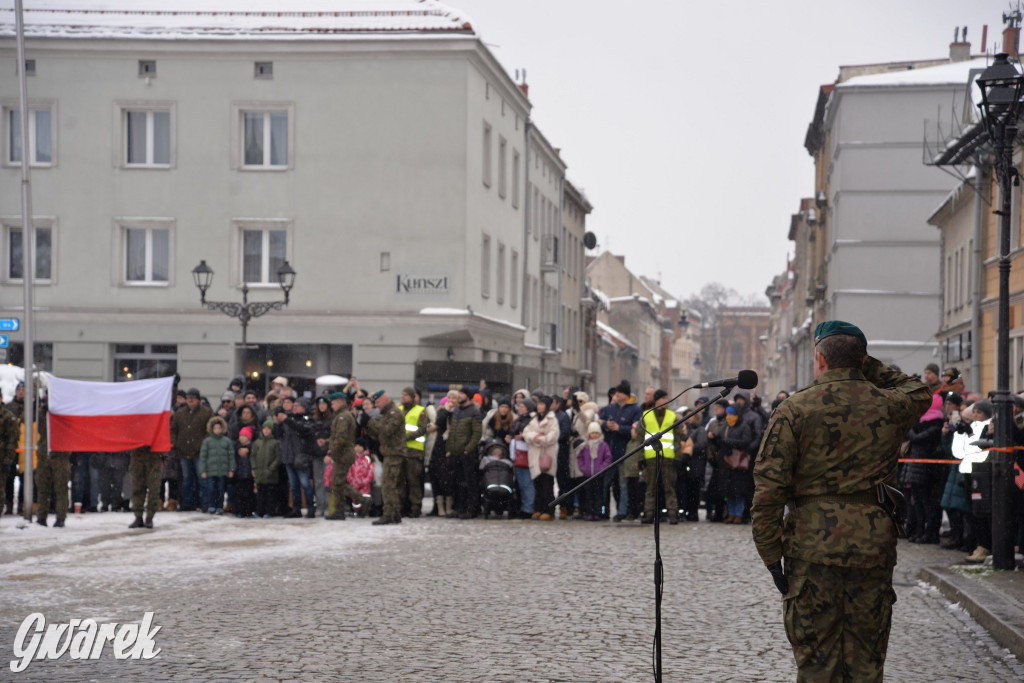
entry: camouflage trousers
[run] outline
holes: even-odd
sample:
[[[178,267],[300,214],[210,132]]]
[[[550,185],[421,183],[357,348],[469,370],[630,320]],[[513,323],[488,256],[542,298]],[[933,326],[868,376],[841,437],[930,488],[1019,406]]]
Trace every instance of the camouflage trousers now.
[[[52,492],[55,498],[56,516],[58,520],[64,520],[68,512],[70,496],[69,487],[71,475],[70,452],[51,452],[45,455],[39,454],[37,468],[34,473],[37,490],[37,517],[44,520],[49,513],[50,496]]]
[[[660,477],[665,498],[666,507],[671,517],[676,517],[678,513],[678,507],[676,489],[677,467],[674,459],[663,458],[661,464]],[[644,517],[654,516],[658,495],[654,485],[656,458],[644,459],[643,474],[646,486],[644,501]]]
[[[400,455],[384,455],[383,460],[383,476],[382,485],[383,507],[383,515],[396,517],[401,516],[402,494],[406,486],[405,457]]]
[[[403,500],[407,497],[409,504],[409,508],[415,515],[422,510],[423,490],[422,476],[423,472],[423,460],[419,457],[408,456],[403,458],[404,479],[405,485],[401,491]]]
[[[5,464],[0,464],[0,516],[2,516],[6,506],[6,481],[11,472],[11,465]]]
[[[133,452],[130,459],[129,472],[131,484],[131,509],[136,516],[141,517],[144,511],[148,518],[153,516],[158,509],[161,499],[161,491],[163,467],[163,458],[161,453],[151,453],[141,454]]]
[[[361,504],[363,500],[362,494],[347,481],[348,472],[354,461],[354,456],[335,460],[330,483],[331,487],[331,498],[334,514],[340,515],[344,513],[347,498]]]
[[[823,565],[785,558],[785,570],[789,583],[789,591],[784,598],[784,624],[798,668],[798,682],[855,681],[861,682],[882,681],[891,623],[892,605],[897,598],[892,588],[893,569],[889,567],[867,568],[853,568]]]

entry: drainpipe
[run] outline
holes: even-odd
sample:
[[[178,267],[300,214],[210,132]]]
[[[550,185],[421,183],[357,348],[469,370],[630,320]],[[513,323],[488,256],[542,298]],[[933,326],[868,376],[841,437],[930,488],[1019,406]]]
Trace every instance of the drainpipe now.
[[[972,280],[971,284],[972,294],[971,329],[971,379],[975,390],[980,391],[981,372],[980,367],[980,355],[979,322],[981,314],[980,307],[981,298],[982,250],[981,244],[983,207],[982,195],[983,187],[983,168],[975,165],[975,211],[972,262]]]
[[[565,337],[563,302],[563,282],[565,274],[565,255],[567,251],[565,242],[566,232],[564,224],[565,190],[565,178],[564,172],[560,179],[559,212],[559,243],[558,296],[557,333],[556,338],[557,346],[563,354],[565,350]]]
[[[532,193],[530,184],[531,152],[531,138],[532,124],[528,119],[524,122],[525,137],[524,160],[525,171],[524,186],[524,223],[521,274],[521,280],[522,294],[520,298],[521,316],[521,322],[525,329],[524,334],[524,341],[529,332],[528,310],[525,304],[528,300],[530,288],[528,278],[528,254],[530,219],[532,207]],[[534,306],[537,302],[532,302]]]

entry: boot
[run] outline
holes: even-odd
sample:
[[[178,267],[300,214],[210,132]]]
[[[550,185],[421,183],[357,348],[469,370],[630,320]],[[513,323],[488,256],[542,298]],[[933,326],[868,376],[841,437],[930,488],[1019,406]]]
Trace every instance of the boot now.
[[[169,499],[166,504],[165,510],[169,512],[174,511],[178,509],[178,502],[174,499]]]
[[[55,527],[53,528],[63,528],[65,525],[65,520],[61,518],[58,518],[55,522],[53,526]]]
[[[154,515],[152,513],[148,514],[147,513],[144,523],[145,528],[152,529],[153,527],[153,519]]]
[[[312,519],[316,517],[316,512],[315,507],[311,506],[307,508],[307,512],[305,516],[305,518],[310,519]]]
[[[372,525],[381,525],[394,524],[401,523],[401,517],[396,515],[395,516],[383,515],[372,523]]]
[[[143,528],[145,525],[142,516],[136,515],[134,521],[129,525],[128,529]]]
[[[979,546],[974,551],[972,555],[968,556],[965,560],[967,563],[974,564],[979,564],[983,563],[990,553],[989,549]]]
[[[37,524],[42,525],[40,526],[46,527],[48,526],[47,521],[45,516],[41,516],[37,518]]]
[[[567,507],[563,505],[564,506],[560,506],[560,510],[559,517],[562,520],[567,520],[569,516]]]
[[[447,513],[447,509],[445,503],[447,498],[443,496],[440,496],[434,499],[437,507],[437,516],[441,517],[445,517]]]

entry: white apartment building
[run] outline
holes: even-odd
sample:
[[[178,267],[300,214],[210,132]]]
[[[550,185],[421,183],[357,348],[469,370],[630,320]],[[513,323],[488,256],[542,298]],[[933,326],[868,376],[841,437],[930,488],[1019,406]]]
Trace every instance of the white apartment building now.
[[[565,164],[530,119],[530,100],[488,50],[465,15],[434,0],[291,0],[210,0],[204,3],[109,0],[99,9],[85,0],[42,0],[26,2],[26,48],[30,118],[29,144],[20,144],[14,11],[0,8],[0,160],[0,317],[22,316],[20,156],[26,149],[31,157],[36,254],[34,291],[37,363],[61,377],[108,381],[179,372],[185,385],[216,394],[240,368],[261,389],[272,376],[285,375],[304,390],[322,373],[357,377],[365,388],[396,390],[413,383],[426,392],[484,380],[496,392],[526,385],[554,390],[562,372],[559,285],[565,259],[545,268],[548,236],[561,234]],[[245,284],[251,301],[282,299],[275,272],[285,260],[298,272],[288,307],[251,321],[245,350],[238,319],[201,307],[191,270],[203,259],[216,273],[207,300],[241,302]]]

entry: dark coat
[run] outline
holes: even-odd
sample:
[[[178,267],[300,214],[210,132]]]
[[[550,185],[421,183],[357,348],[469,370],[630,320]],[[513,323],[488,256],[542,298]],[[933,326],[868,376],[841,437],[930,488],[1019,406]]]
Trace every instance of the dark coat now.
[[[910,444],[907,455],[909,459],[934,459],[940,455],[943,420],[941,418],[918,423],[910,431],[908,437]],[[928,486],[935,482],[945,473],[944,466],[924,463],[905,463],[900,473],[899,483],[905,486]]]
[[[744,472],[729,469],[724,463],[724,458],[736,451],[746,451],[752,439],[751,434],[752,428],[749,422],[740,420],[732,427],[726,425],[719,439],[718,451],[722,463],[720,469],[722,493],[727,498],[745,498],[752,494],[753,490],[752,473],[754,462],[751,456],[749,469]]]
[[[307,415],[289,415],[289,416],[275,428],[275,434],[281,441],[281,463],[285,465],[291,465],[297,470],[306,470],[310,468],[312,460],[312,452],[309,441],[312,431],[312,423]]]

